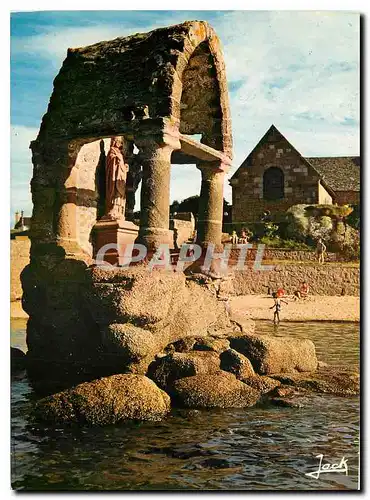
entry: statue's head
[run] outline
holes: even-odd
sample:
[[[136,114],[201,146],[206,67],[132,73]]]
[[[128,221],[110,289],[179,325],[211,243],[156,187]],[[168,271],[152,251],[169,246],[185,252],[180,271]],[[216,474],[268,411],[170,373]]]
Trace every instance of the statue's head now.
[[[114,136],[116,137],[112,137],[111,140],[110,146],[120,148],[122,145],[122,138],[119,136]]]

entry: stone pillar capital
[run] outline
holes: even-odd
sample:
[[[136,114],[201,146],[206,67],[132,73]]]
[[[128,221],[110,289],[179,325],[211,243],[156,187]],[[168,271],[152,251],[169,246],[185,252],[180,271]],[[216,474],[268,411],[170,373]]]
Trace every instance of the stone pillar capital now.
[[[199,163],[196,165],[199,170],[201,170],[202,174],[204,174],[207,176],[213,176],[213,175],[222,173],[224,174],[228,172],[230,168],[231,164],[231,160],[228,159],[230,158],[225,157],[225,159],[226,160],[222,159],[216,161]]]
[[[181,149],[180,135],[177,127],[166,126],[161,130],[157,130],[150,133],[146,130],[145,133],[139,133],[135,136],[134,141],[139,150],[139,155],[149,156],[156,151],[162,149],[174,151],[175,150]]]

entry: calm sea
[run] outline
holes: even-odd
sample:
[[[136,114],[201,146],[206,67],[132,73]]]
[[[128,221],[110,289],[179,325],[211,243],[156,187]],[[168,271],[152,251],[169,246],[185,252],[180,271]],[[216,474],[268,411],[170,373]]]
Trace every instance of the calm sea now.
[[[35,396],[25,376],[16,376],[12,381],[12,487],[22,491],[59,490],[296,490],[352,490],[358,488],[359,436],[359,397],[344,398],[325,395],[313,395],[302,409],[259,406],[254,408],[205,411],[174,410],[165,421],[158,423],[126,424],[97,428],[50,428],[43,425],[34,426],[28,418]],[[348,365],[357,368],[359,361],[359,325],[331,323],[281,324],[277,329],[268,322],[259,322],[257,330],[274,334],[309,337],[315,342],[319,359],[328,363]],[[342,473],[322,474],[318,480],[305,475],[317,468],[319,453],[329,462],[339,462],[344,456],[348,465],[348,476]],[[25,320],[14,320],[12,324],[11,345],[25,349]]]

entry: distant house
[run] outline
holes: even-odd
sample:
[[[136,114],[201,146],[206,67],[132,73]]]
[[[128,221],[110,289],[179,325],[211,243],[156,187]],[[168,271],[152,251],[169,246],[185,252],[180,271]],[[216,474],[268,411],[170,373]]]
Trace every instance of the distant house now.
[[[303,157],[287,140],[273,124],[231,178],[229,183],[232,187],[232,217],[234,223],[242,222],[249,223],[258,221],[263,213],[268,210],[277,218],[294,204],[358,204],[360,199],[360,157]]]
[[[306,158],[309,162],[321,176],[322,181],[334,192],[333,203],[340,205],[347,204],[359,204],[360,200],[360,157],[310,157]]]
[[[19,212],[17,211],[15,214],[15,222],[14,227],[11,231],[11,236],[12,238],[18,235],[24,235],[28,234],[28,232],[31,226],[31,217],[25,217],[23,211]]]

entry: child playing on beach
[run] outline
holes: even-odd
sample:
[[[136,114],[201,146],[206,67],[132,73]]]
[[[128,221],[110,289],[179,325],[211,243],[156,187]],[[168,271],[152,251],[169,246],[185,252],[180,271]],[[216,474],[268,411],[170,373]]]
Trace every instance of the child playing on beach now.
[[[274,298],[274,305],[269,309],[273,309],[274,307],[274,324],[276,324],[280,323],[280,318],[279,314],[281,310],[281,302],[283,302],[286,304],[288,304],[289,303],[283,300],[278,296]]]

